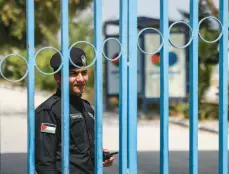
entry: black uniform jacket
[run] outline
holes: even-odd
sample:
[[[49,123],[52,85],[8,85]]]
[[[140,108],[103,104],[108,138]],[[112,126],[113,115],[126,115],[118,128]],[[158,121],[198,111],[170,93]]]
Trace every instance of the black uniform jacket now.
[[[62,147],[61,138],[61,93],[59,88],[56,93],[49,98],[36,109],[35,114],[35,156],[36,172],[39,174],[60,174],[62,170],[61,169],[61,145]],[[94,174],[94,111],[89,102],[78,97],[74,96],[70,96],[70,173],[83,174]]]

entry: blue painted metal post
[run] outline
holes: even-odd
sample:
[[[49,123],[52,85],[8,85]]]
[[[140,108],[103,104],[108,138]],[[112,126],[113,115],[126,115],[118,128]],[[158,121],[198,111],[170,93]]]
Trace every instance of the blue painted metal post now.
[[[190,1],[190,22],[191,26],[193,29],[193,40],[190,46],[190,64],[189,62],[190,68],[190,108],[189,112],[190,118],[190,147],[189,154],[190,158],[189,163],[189,173],[192,174],[197,174],[198,172],[198,31],[199,33],[198,26],[198,0],[192,0],[194,1]]]
[[[62,96],[61,94],[62,110],[62,128],[61,132],[62,138],[62,145],[63,143],[62,150],[62,173],[65,174],[69,174],[69,146],[70,140],[69,131],[69,123],[70,119],[69,112],[69,48],[68,50],[69,42],[69,38],[68,17],[68,1],[64,0],[61,0],[61,44],[63,60],[62,75],[61,82],[63,84],[65,84],[61,86]]]
[[[103,112],[103,84],[102,77],[103,79],[102,71],[103,67],[102,66],[102,1],[100,0],[94,0],[94,40],[96,51],[96,55],[97,59],[95,63],[95,111],[96,117],[95,134],[96,132],[95,139],[95,167],[95,173],[98,174],[103,174],[102,155],[103,146],[102,139],[102,132]]]
[[[28,174],[34,174],[35,172],[35,123],[34,102],[34,92],[35,82],[34,67],[35,63],[34,52],[34,7],[34,1],[32,0],[27,0],[26,3],[26,15],[27,21],[26,19],[27,25],[27,51],[28,65],[28,69],[27,94],[28,98],[27,102],[28,122],[28,154],[27,169]]]
[[[129,173],[133,174],[137,174],[138,172],[137,159],[137,84],[138,80],[137,75],[137,26],[137,0],[129,0],[128,7],[129,11],[128,14],[128,34],[129,39],[128,48],[129,59],[128,84],[129,91],[128,100],[128,123],[129,121],[128,128],[128,161]]]
[[[119,147],[120,151],[119,158],[120,167],[119,168],[119,173],[122,174],[126,174],[127,166],[127,52],[128,46],[127,48],[128,37],[127,33],[128,25],[128,0],[120,0],[120,38],[122,45],[122,55],[120,59],[120,67],[119,69],[120,73],[120,78],[119,87],[120,91],[119,112],[119,118],[120,122],[119,127],[119,138],[120,136]]]
[[[161,50],[160,55],[160,63],[161,61],[160,68],[160,119],[160,173],[163,174],[168,174],[169,172],[169,162],[168,141],[168,120],[169,112],[168,114],[169,103],[168,88],[169,90],[168,77],[169,68],[168,65],[168,41],[169,37],[168,26],[168,0],[161,0],[160,9],[160,29],[163,36],[163,42],[164,44]]]
[[[220,40],[220,47],[219,68],[219,174],[228,174],[228,0],[220,0],[220,19],[222,23],[222,30],[223,34]]]

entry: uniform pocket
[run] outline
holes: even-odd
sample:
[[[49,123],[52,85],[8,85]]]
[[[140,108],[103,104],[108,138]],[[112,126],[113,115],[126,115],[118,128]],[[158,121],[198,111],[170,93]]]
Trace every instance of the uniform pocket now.
[[[74,144],[78,147],[80,151],[83,151],[84,150],[86,146],[85,141],[85,135],[84,137],[85,131],[85,125],[84,120],[81,114],[81,117],[79,113],[76,114],[71,114],[70,117],[71,115],[70,121],[71,119],[70,124],[70,130],[72,139]]]

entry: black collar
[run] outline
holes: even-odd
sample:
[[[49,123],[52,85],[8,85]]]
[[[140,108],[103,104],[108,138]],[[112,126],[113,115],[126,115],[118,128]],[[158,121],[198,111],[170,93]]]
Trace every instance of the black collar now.
[[[70,103],[71,105],[81,110],[82,109],[84,108],[83,101],[81,97],[82,96],[70,95],[69,97]],[[61,98],[61,89],[59,88],[57,88],[56,92],[55,96],[56,95]]]

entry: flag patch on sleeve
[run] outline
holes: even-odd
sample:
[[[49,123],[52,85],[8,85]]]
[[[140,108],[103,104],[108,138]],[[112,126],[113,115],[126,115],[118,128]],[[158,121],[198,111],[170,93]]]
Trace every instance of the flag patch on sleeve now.
[[[41,126],[41,132],[53,134],[55,134],[56,130],[56,125],[54,124],[46,123],[42,123]]]

